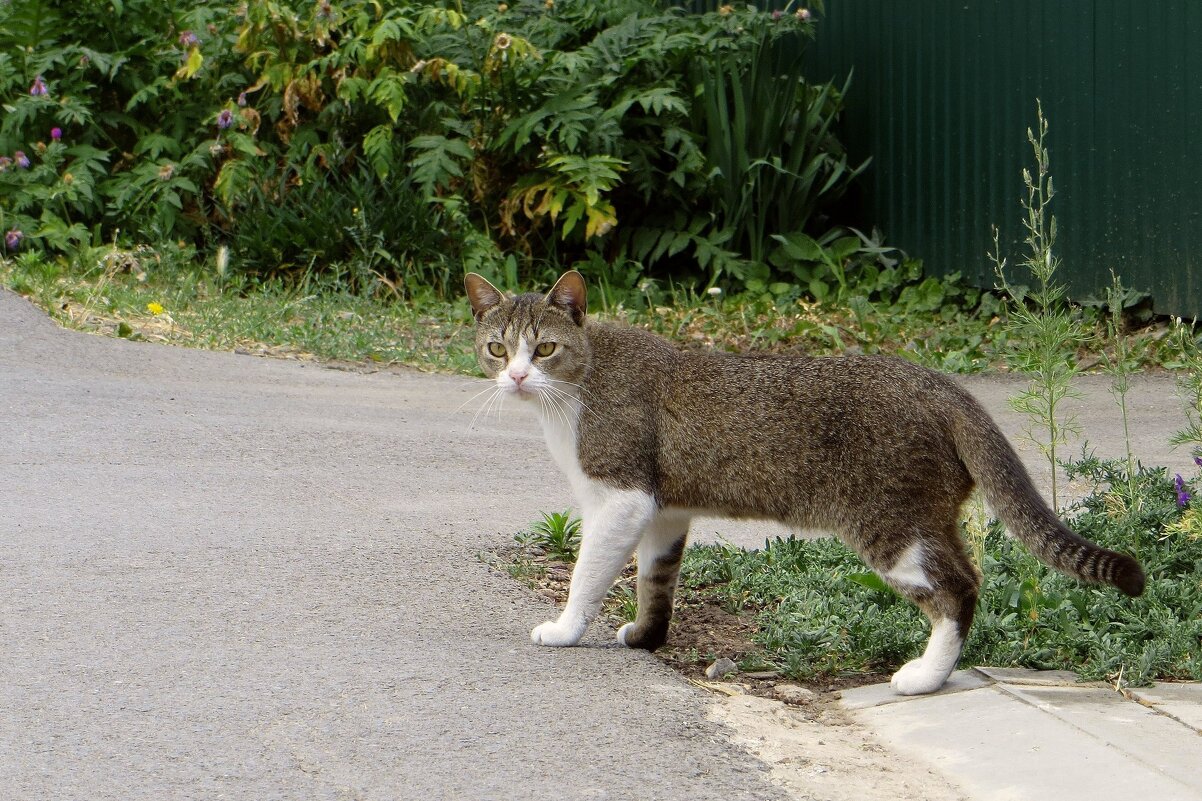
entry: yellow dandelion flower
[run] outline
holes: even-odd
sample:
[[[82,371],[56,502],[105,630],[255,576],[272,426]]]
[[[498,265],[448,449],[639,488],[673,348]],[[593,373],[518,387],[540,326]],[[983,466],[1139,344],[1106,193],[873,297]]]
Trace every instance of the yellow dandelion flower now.
[[[165,310],[163,306],[156,302],[151,302],[147,304],[147,310],[152,314],[156,316],[163,314]]]

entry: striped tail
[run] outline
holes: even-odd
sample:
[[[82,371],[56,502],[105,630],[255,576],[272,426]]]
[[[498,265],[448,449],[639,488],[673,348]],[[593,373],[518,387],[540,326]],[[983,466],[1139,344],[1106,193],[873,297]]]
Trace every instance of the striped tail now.
[[[1133,557],[1103,548],[1073,532],[1064,525],[1040,495],[1013,448],[985,411],[972,399],[967,397],[967,407],[955,423],[953,437],[959,455],[991,506],[1010,532],[1026,546],[1039,560],[1065,574],[1087,582],[1112,585],[1130,596],[1139,596],[1145,589],[1145,572]]]

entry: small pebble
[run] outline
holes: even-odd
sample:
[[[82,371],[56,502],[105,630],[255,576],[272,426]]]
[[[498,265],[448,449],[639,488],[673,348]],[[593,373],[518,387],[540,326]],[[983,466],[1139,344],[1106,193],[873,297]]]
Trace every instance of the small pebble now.
[[[705,673],[706,677],[711,680],[719,679],[729,674],[738,673],[738,667],[736,663],[730,659],[724,657],[719,659],[706,668]]]
[[[793,704],[800,704],[813,701],[816,697],[814,692],[810,690],[795,684],[785,683],[775,685],[774,690],[774,694],[776,698],[786,703]]]

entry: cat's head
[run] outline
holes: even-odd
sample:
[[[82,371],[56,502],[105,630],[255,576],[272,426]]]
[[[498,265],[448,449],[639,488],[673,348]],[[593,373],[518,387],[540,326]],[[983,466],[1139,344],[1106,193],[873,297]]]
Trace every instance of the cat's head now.
[[[526,400],[542,395],[554,396],[581,383],[589,358],[588,342],[584,332],[586,308],[586,290],[583,277],[575,270],[563,274],[546,296],[532,293],[508,297],[479,275],[470,272],[465,278],[465,287],[476,321],[476,351],[479,364],[487,376],[495,380],[500,390]]]

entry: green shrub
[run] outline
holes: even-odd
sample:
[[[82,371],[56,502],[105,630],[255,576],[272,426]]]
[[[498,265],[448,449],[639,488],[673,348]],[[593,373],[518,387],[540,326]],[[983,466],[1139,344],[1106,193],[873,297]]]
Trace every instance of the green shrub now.
[[[189,242],[211,257],[217,245],[230,245],[236,268],[256,274],[327,270],[394,284],[428,283],[441,292],[461,264],[498,271],[512,252],[522,282],[573,263],[598,272],[651,271],[711,284],[722,278],[757,289],[804,274],[807,288],[845,283],[841,273],[862,254],[859,240],[817,221],[855,174],[831,132],[842,94],[831,86],[808,86],[799,75],[804,43],[815,31],[809,15],[724,6],[699,14],[653,0],[528,0],[442,3],[274,0],[231,7],[207,0],[165,5],[142,0],[85,5],[67,15],[49,2],[14,0],[0,6],[0,98],[8,109],[0,129],[0,152],[22,157],[0,172],[0,227],[20,233],[16,246],[66,251],[84,244]]]
[[[228,42],[234,19],[217,3],[193,3],[187,10],[145,0],[74,4],[68,14],[57,3],[13,0],[0,6],[0,95],[7,110],[0,125],[0,153],[24,152],[31,162],[27,171],[14,164],[0,172],[0,225],[24,232],[27,244],[40,244],[59,251],[103,238],[120,229],[128,239],[149,242],[195,236],[205,223],[201,201],[211,170],[217,100],[243,84]]]

